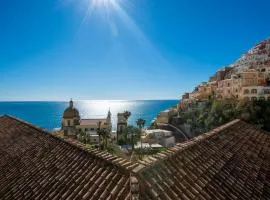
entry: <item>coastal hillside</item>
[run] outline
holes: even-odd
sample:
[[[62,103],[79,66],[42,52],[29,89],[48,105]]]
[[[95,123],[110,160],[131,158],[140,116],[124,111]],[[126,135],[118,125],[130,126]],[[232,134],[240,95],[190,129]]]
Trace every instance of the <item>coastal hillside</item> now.
[[[239,73],[243,71],[250,70],[255,69],[253,70],[263,71],[263,69],[270,67],[270,38],[268,38],[258,43],[253,47],[246,52],[237,60],[233,63],[227,66],[223,67],[221,68],[223,69],[218,70],[214,76],[210,77],[210,82],[212,81],[221,80],[222,78],[227,79],[231,78],[232,75],[235,74]]]
[[[234,63],[219,70],[211,77],[210,77],[208,82],[203,82],[195,87],[195,89],[190,93],[188,92],[183,95],[177,107],[160,113],[157,117],[156,122],[158,124],[171,124],[184,132],[187,136],[192,137],[208,131],[227,122],[237,118],[243,119],[249,123],[254,124],[265,130],[270,131],[270,46],[270,38],[260,42],[245,53]]]

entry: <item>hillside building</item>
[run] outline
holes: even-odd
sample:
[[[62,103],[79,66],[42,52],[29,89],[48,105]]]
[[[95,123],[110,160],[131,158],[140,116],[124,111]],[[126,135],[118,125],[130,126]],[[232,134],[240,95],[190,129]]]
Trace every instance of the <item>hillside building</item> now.
[[[156,123],[167,124],[169,123],[172,116],[174,116],[177,111],[176,110],[176,109],[171,108],[166,110],[165,110],[161,112],[157,115],[157,117],[155,121]]]

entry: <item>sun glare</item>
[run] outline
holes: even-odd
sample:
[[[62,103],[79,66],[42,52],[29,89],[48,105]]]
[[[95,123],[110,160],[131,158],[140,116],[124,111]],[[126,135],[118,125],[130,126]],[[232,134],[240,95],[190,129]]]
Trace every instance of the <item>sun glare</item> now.
[[[92,2],[93,6],[102,7],[107,7],[108,5],[112,5],[112,2],[113,4],[115,0],[89,0],[91,4]]]
[[[116,37],[121,36],[121,34],[127,30],[131,33],[138,43],[142,48],[145,54],[150,57],[151,60],[155,62],[158,60],[158,63],[163,63],[164,66],[169,66],[169,64],[165,58],[160,54],[148,39],[144,33],[133,18],[129,13],[129,9],[134,7],[133,3],[136,1],[124,0],[80,0],[83,16],[78,32],[80,32],[84,27],[89,25],[91,21],[96,19],[100,20],[100,23],[105,23],[108,27],[112,35]],[[79,1],[77,0],[61,0],[64,1]]]

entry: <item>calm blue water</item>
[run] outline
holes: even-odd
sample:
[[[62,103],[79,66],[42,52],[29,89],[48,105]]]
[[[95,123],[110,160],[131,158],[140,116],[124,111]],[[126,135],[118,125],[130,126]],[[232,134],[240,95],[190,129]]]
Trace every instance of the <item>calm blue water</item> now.
[[[112,119],[114,130],[117,119],[117,113],[129,110],[132,114],[129,120],[129,123],[135,125],[137,118],[144,118],[146,121],[146,126],[148,126],[156,115],[161,111],[173,106],[174,106],[179,102],[176,100],[156,100],[122,101],[118,101],[80,101],[74,102],[74,106],[79,110],[81,118],[97,117],[102,117],[106,116],[109,109],[110,108],[112,115]],[[68,102],[0,102],[0,115],[7,114],[14,116],[34,124],[40,127],[52,130],[55,128],[60,127],[63,112],[68,105]]]

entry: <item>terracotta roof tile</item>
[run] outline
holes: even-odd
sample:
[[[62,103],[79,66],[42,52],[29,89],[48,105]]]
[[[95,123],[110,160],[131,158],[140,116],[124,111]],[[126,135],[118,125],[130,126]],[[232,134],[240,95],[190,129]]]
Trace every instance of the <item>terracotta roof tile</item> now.
[[[266,199],[270,199],[270,135],[242,121],[235,120],[214,130],[181,144],[176,145],[171,151],[154,156],[159,160],[139,170],[140,177],[143,187],[141,188],[146,188],[144,192],[154,199],[249,199],[253,198]]]
[[[79,199],[86,198],[105,199],[109,194],[112,188],[111,183],[115,183],[115,193],[121,193],[120,197],[116,195],[113,199],[123,199],[129,196],[129,184],[124,184],[129,182],[129,172],[125,170],[125,166],[121,167],[121,163],[114,164],[106,159],[114,157],[106,153],[96,151],[88,152],[72,144],[68,141],[62,140],[51,135],[51,134],[29,124],[7,116],[0,117],[0,195],[0,199]],[[118,185],[119,179],[123,179],[124,183]],[[129,163],[124,163],[128,166]]]
[[[112,199],[125,199],[138,198],[138,194],[141,199],[184,199],[188,200],[193,199],[270,199],[270,136],[254,127],[241,121],[237,120],[231,122],[190,140],[179,144],[165,152],[159,153],[137,163],[132,163],[122,158],[103,152],[94,149],[90,149],[71,139],[58,138],[32,125],[8,116],[0,117],[0,199]],[[135,189],[131,191],[131,186]]]

